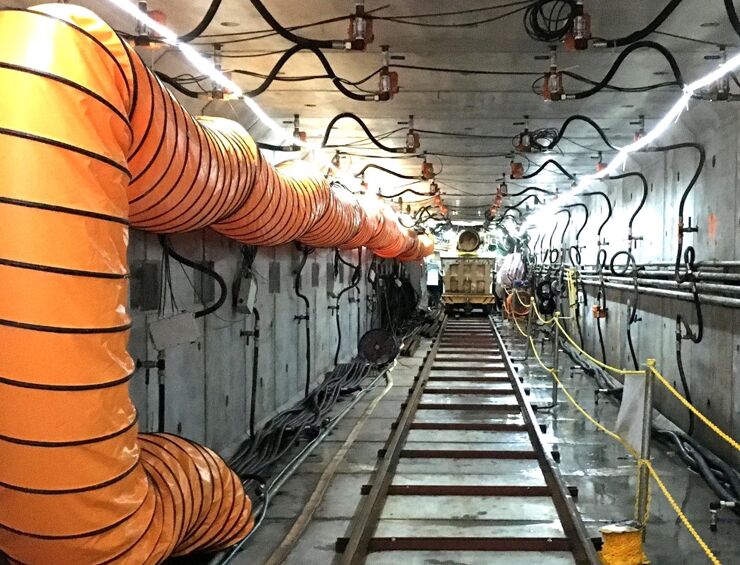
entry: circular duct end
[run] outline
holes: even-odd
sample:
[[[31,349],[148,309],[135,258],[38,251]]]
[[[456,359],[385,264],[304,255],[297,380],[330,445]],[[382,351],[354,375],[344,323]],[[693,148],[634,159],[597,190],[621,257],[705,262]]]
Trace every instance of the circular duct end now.
[[[464,230],[458,235],[457,251],[470,253],[475,251],[479,248],[481,243],[480,236],[477,231],[471,230]]]

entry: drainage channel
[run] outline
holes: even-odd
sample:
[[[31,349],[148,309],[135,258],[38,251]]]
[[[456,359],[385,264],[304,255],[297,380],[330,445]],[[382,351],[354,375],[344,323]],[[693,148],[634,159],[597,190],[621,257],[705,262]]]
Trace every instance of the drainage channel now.
[[[432,562],[450,562],[474,565],[527,565],[599,564],[595,549],[575,508],[571,492],[562,481],[551,455],[547,452],[525,388],[516,376],[500,335],[488,318],[445,319],[379,458],[371,484],[363,486],[363,496],[346,536],[336,541],[343,565],[413,565]]]

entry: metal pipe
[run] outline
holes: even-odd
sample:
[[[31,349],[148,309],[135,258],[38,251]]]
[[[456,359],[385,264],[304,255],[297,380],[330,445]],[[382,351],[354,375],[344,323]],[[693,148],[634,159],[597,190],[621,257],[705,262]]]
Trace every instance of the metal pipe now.
[[[697,283],[696,286],[700,292],[720,294],[740,295],[740,285],[728,285],[705,283]],[[657,280],[647,279],[640,282],[643,287],[668,288],[679,290],[692,287],[691,283],[678,283],[674,280]],[[615,282],[628,281],[632,282],[633,276],[610,275],[603,277],[605,281],[613,281]],[[594,276],[587,276],[588,279],[595,280]]]
[[[740,282],[740,273],[730,273],[714,271],[698,270],[694,274],[697,281],[736,282]],[[641,268],[637,274],[638,278],[653,279],[672,279],[675,275],[674,270],[646,270]],[[589,269],[580,271],[581,276],[595,276],[599,274],[596,270]],[[611,276],[622,276],[620,275],[608,275]]]
[[[645,295],[664,297],[693,302],[693,298],[692,293],[654,288],[638,287],[638,292]],[[700,303],[704,304],[728,307],[740,309],[740,299],[718,296],[713,296],[700,293],[699,298]],[[632,286],[605,282],[604,286],[610,288],[621,290],[634,291]],[[598,282],[584,281],[583,284],[587,286],[598,286]]]
[[[740,260],[707,260],[703,261],[697,261],[694,265],[698,268],[706,267],[723,268],[740,268]],[[640,265],[646,267],[672,267],[675,265],[674,261],[654,261]],[[584,265],[584,267],[597,267],[597,265]]]

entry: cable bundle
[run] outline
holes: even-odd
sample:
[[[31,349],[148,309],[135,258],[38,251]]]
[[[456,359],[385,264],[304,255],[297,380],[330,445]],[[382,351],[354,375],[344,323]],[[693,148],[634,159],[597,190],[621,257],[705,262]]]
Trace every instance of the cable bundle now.
[[[339,365],[307,396],[294,406],[278,414],[268,421],[255,437],[244,442],[229,463],[240,476],[251,476],[263,474],[295,445],[296,440],[305,435],[316,435],[337,402],[342,396],[356,391],[361,384],[370,374],[370,365],[363,363],[354,362]]]

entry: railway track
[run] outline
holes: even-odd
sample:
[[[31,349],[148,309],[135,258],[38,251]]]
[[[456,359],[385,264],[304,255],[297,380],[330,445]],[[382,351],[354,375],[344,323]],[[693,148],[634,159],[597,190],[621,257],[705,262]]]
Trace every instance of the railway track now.
[[[544,442],[525,390],[514,371],[500,336],[489,318],[445,319],[384,449],[379,454],[378,464],[348,531],[348,537],[337,540],[342,565],[413,565],[425,563],[462,563],[474,565],[533,565],[598,564],[598,558],[574,505],[571,493],[564,485]]]

